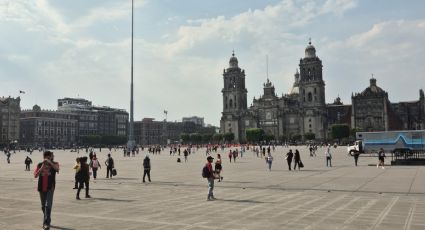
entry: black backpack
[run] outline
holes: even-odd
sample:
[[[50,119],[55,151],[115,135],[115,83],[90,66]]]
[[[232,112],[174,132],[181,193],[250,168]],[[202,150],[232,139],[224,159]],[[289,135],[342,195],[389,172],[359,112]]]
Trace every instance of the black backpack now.
[[[202,177],[205,178],[209,178],[210,176],[210,172],[207,165],[205,165],[202,170]]]

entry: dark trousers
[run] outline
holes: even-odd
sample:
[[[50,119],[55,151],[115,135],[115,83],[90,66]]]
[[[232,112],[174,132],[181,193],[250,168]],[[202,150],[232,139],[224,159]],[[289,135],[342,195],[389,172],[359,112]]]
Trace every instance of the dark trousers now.
[[[294,163],[294,170],[296,170],[297,165],[299,170],[300,169],[299,164],[300,161],[299,160],[295,160]]]
[[[287,159],[287,162],[289,171],[291,171],[291,167],[292,159]]]
[[[96,179],[97,175],[97,170],[99,169],[95,168],[92,168],[93,174],[93,178]]]
[[[107,174],[106,178],[109,178],[109,175],[112,179],[112,169],[114,168],[110,167],[107,167]]]
[[[30,171],[30,164],[26,164],[26,171]]]
[[[79,186],[77,191],[77,195],[75,196],[79,197],[79,195],[82,188],[83,190],[85,184],[85,189],[86,197],[89,195],[89,182],[88,180],[86,181],[79,181]]]
[[[356,167],[358,163],[358,160],[359,156],[354,156],[355,164]]]
[[[43,225],[48,226],[50,226],[51,220],[51,213],[53,201],[53,194],[54,192],[50,190],[51,191],[45,192],[39,192],[40,196],[41,206],[41,208],[43,212]]]
[[[151,182],[150,175],[150,169],[144,169],[143,180],[144,183],[145,181],[145,177],[147,174],[149,182]]]
[[[79,180],[78,176],[79,175],[75,174],[75,183],[74,188],[78,188]],[[84,189],[84,184],[83,187]]]

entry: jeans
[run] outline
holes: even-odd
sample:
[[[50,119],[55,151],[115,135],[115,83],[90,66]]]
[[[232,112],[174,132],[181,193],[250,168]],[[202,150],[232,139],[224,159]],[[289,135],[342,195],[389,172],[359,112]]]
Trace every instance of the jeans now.
[[[107,167],[107,174],[106,178],[109,178],[109,174],[112,179],[112,169],[114,168],[110,167]]]
[[[291,167],[292,159],[290,161],[288,158],[287,162],[289,171],[291,171]]]
[[[97,175],[97,170],[99,169],[95,168],[92,168],[93,174],[93,178],[96,179]]]
[[[272,163],[272,161],[268,161],[268,165],[269,171],[271,171]]]
[[[144,169],[143,182],[145,182],[145,177],[147,174],[149,182],[151,182],[150,175],[150,169]]]
[[[30,171],[30,164],[26,164],[26,170],[29,171]]]
[[[327,168],[328,166],[332,167],[331,158],[332,157],[326,157],[326,164]]]
[[[214,198],[213,192],[214,186],[214,178],[208,178],[208,199],[213,198]]]
[[[79,196],[81,189],[83,189],[85,184],[85,188],[86,197],[89,196],[89,182],[88,180],[86,181],[79,181],[79,186],[78,188],[76,197],[80,197]]]
[[[51,213],[53,201],[53,195],[54,193],[51,189],[50,191],[44,192],[39,192],[40,196],[41,206],[44,215],[43,218],[43,225],[48,226],[50,226],[51,220]]]

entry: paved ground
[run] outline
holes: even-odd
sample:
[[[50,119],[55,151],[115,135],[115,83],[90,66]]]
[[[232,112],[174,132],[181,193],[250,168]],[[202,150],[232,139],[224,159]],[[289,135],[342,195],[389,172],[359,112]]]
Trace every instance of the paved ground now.
[[[76,201],[73,186],[73,166],[76,153],[55,151],[55,158],[61,165],[61,171],[57,178],[57,189],[55,193],[52,219],[53,229],[188,229],[383,229],[425,229],[425,167],[415,166],[387,166],[385,170],[367,165],[378,161],[374,158],[360,157],[359,167],[354,167],[352,158],[347,156],[343,147],[334,150],[332,168],[325,168],[324,151],[319,149],[319,157],[309,158],[306,147],[299,147],[305,168],[300,171],[288,171],[283,156],[287,149],[279,148],[273,154],[275,159],[271,172],[267,171],[264,159],[255,157],[248,151],[236,164],[227,162],[227,154],[224,154],[224,181],[216,184],[215,195],[219,200],[211,202],[206,201],[207,187],[205,179],[201,178],[201,172],[205,159],[205,150],[201,150],[190,156],[188,163],[176,163],[177,156],[169,156],[167,150],[160,155],[151,156],[152,162],[152,183],[142,185],[140,177],[143,153],[134,158],[123,158],[121,152],[113,152],[119,176],[111,180],[105,179],[105,171],[102,167],[98,181],[91,180],[91,194],[93,198]],[[23,163],[26,153],[18,152],[12,158],[12,162],[8,165],[2,155],[0,166],[0,229],[40,229],[42,216],[35,181],[32,176],[32,172],[25,172]],[[41,161],[41,153],[35,151],[32,157],[34,162]],[[98,155],[99,159],[105,161],[107,152],[104,148]]]

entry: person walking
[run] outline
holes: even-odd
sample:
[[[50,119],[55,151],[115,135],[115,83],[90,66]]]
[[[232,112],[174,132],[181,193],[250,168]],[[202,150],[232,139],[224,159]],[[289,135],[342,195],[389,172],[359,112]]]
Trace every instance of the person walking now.
[[[184,150],[184,154],[185,162],[189,161],[188,160],[188,150],[186,149]]]
[[[75,171],[75,184],[73,189],[78,189],[79,176],[79,172],[81,167],[80,162],[80,158],[78,158],[80,157],[76,158],[76,162],[73,168]]]
[[[271,171],[272,163],[273,162],[273,158],[271,154],[272,153],[268,153],[268,155],[266,159],[266,163],[268,164],[269,171]]]
[[[232,150],[230,150],[228,156],[231,164],[232,160],[233,155]]]
[[[384,165],[384,161],[386,156],[385,155],[384,149],[382,147],[378,153],[378,160],[377,169],[380,166],[383,168],[381,169],[385,169]]]
[[[356,150],[353,154],[354,159],[355,163],[355,166],[358,166],[358,160],[360,153],[357,151]]]
[[[7,157],[7,163],[10,164],[10,159],[11,155],[10,151],[7,151],[6,155]]]
[[[38,179],[38,190],[40,197],[41,204],[41,208],[43,212],[43,229],[50,229],[51,219],[51,213],[53,202],[53,196],[55,188],[56,182],[56,175],[59,171],[59,164],[53,161],[54,158],[53,153],[54,152],[46,151],[43,154],[43,162],[39,162],[34,172],[34,177]]]
[[[112,171],[114,167],[114,162],[113,158],[112,158],[110,153],[109,152],[108,157],[105,162],[105,164],[107,168],[107,174],[106,178],[109,178],[109,174],[111,179],[113,175],[112,176]]]
[[[233,162],[236,163],[236,159],[238,155],[238,153],[235,149],[233,152]]]
[[[328,167],[332,167],[332,160],[331,149],[331,145],[329,144],[325,152],[326,162],[326,166]]]
[[[204,166],[203,173],[205,178],[207,178],[208,184],[208,192],[207,201],[211,201],[216,200],[213,193],[214,187],[214,180],[215,178],[212,166],[212,161],[213,163],[214,158],[210,156],[208,156],[206,165]]]
[[[92,169],[93,175],[94,180],[96,180],[97,176],[97,170],[100,169],[101,169],[101,165],[98,160],[96,154],[94,154],[92,159],[90,163],[90,168]]]
[[[293,153],[291,148],[288,153],[286,155],[286,159],[288,166],[289,171],[291,171],[291,165],[294,154]]]
[[[88,158],[86,157],[82,157],[80,160],[80,171],[78,172],[79,186],[77,191],[76,198],[78,200],[80,200],[80,192],[83,187],[83,183],[85,187],[85,198],[91,198],[91,196],[89,194],[89,182],[90,178],[89,171],[89,166],[87,163]]]
[[[147,154],[143,161],[144,172],[143,177],[143,183],[145,183],[145,177],[147,174],[149,182],[151,182],[150,172],[151,168],[151,166],[150,159],[148,155]]]
[[[217,154],[217,159],[215,163],[215,173],[216,173],[218,178],[218,182],[220,182],[224,179],[223,178],[221,175],[222,168],[222,164],[221,155],[219,154]]]
[[[33,163],[31,158],[28,156],[27,156],[24,163],[25,163],[26,167],[25,171],[30,171],[30,164],[32,164]]]
[[[295,171],[297,166],[298,166],[298,170],[300,170],[300,164],[301,160],[299,151],[296,149],[294,155],[294,169]]]

